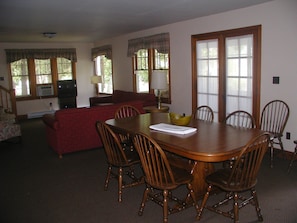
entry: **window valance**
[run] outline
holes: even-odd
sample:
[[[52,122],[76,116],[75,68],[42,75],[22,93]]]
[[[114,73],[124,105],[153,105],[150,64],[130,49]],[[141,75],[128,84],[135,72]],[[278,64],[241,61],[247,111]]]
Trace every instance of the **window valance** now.
[[[127,56],[130,57],[134,56],[134,55],[138,50],[143,49],[151,49],[153,48],[158,50],[158,52],[163,53],[169,53],[170,46],[170,42],[169,33],[161,33],[163,34],[158,34],[150,36],[144,37],[128,40],[128,51]]]
[[[105,55],[105,57],[108,59],[112,59],[112,46],[110,45],[104,45],[106,46],[95,47],[97,48],[92,48],[91,55],[92,53],[92,59],[93,61],[96,57],[100,56]]]
[[[7,62],[8,64],[17,61],[21,59],[47,59],[61,57],[71,60],[73,62],[77,62],[76,49],[74,48],[69,48],[65,49],[61,48],[63,49],[5,49]]]

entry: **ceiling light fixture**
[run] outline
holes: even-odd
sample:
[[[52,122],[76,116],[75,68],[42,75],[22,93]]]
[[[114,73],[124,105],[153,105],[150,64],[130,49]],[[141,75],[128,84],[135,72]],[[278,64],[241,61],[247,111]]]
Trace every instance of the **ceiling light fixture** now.
[[[55,37],[57,33],[55,32],[44,32],[43,35],[44,37],[51,38]]]

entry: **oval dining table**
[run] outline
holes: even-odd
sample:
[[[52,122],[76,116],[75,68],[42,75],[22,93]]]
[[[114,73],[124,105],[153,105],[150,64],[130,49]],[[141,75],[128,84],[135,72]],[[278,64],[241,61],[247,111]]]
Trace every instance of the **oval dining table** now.
[[[205,193],[207,186],[205,179],[206,176],[214,171],[214,163],[225,161],[237,156],[241,150],[251,139],[264,132],[255,128],[254,129],[234,127],[222,123],[210,122],[194,119],[193,118],[187,127],[196,128],[196,131],[188,134],[179,134],[163,132],[150,129],[150,126],[161,123],[170,124],[170,120],[169,113],[147,113],[132,117],[121,119],[110,119],[105,122],[116,132],[124,134],[127,133],[132,135],[139,132],[145,133],[152,138],[166,151],[179,157],[184,158],[187,162],[189,170],[193,175],[193,187],[198,201]]]

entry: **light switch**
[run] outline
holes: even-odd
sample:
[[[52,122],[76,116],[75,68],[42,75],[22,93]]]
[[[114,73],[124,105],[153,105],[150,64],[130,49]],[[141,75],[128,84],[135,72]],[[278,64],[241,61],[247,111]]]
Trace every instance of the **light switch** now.
[[[274,76],[273,79],[273,84],[279,84],[279,80],[280,81],[278,76]]]

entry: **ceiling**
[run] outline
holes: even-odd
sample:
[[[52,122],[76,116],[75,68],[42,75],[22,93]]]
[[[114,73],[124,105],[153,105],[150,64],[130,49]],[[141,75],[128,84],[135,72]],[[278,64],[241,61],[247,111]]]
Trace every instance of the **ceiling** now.
[[[150,28],[168,24],[200,17],[263,3],[272,0],[0,0],[0,42],[92,42]],[[43,36],[43,32],[53,32],[57,33],[55,37],[49,38]]]

